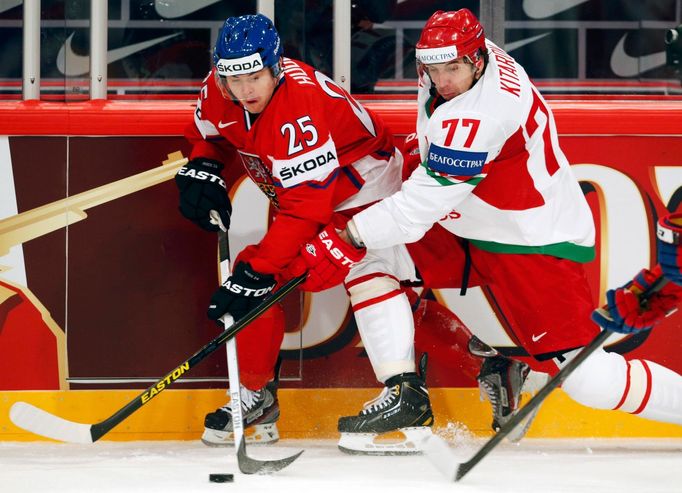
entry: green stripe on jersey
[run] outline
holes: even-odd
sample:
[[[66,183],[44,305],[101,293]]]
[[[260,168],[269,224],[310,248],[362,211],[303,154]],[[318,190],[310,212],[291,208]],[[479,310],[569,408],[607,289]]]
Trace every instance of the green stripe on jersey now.
[[[430,96],[427,100],[424,105],[425,112],[428,118],[430,118],[432,113],[431,109],[432,103],[434,99],[434,96]]]
[[[526,246],[506,244],[496,242],[473,239],[469,239],[470,243],[483,250],[498,253],[531,254],[543,254],[571,260],[581,263],[586,263],[595,259],[595,246],[588,247],[578,245],[568,242],[562,242],[553,244],[538,246]]]
[[[462,184],[467,184],[473,186],[475,186],[484,178],[480,177],[475,177],[464,181],[454,178],[448,178],[435,173],[430,169],[425,161],[420,164],[425,168],[427,176],[428,175],[438,182],[442,186],[446,186]]]

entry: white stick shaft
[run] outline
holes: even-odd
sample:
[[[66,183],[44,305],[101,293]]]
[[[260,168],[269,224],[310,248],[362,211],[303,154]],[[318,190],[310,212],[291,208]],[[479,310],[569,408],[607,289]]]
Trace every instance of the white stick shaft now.
[[[244,430],[240,390],[239,370],[237,353],[236,338],[232,338],[226,342],[227,352],[228,372],[231,403],[233,428],[235,445],[238,449],[244,434]],[[232,316],[226,316],[223,320],[227,323],[228,319],[232,324]]]
[[[236,449],[238,449],[244,434],[240,387],[239,369],[237,351],[236,337],[226,341],[228,370],[230,402],[232,413],[233,432]],[[229,258],[221,260],[220,265],[221,284],[227,280],[230,274]],[[234,324],[233,317],[228,313],[223,316],[222,320],[225,328],[229,327]],[[217,216],[212,210],[212,217]]]

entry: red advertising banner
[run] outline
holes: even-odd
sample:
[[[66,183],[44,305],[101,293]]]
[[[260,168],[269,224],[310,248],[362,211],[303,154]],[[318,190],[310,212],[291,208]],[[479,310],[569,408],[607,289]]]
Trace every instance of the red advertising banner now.
[[[177,193],[171,178],[190,149],[180,134],[192,115],[191,103],[0,103],[0,325],[0,390],[31,389],[145,387],[215,336],[219,329],[205,318],[206,304],[218,281],[215,238],[185,221],[177,210]],[[655,263],[654,225],[659,215],[679,208],[682,186],[682,107],[670,103],[620,102],[552,102],[563,148],[592,207],[597,228],[598,259],[586,266],[596,305],[602,303],[605,289],[623,284],[638,271]],[[283,345],[285,387],[360,387],[374,385],[374,377],[356,329],[345,292],[341,287],[318,294],[293,294],[285,300],[288,330]],[[423,294],[451,308],[473,333],[508,354],[524,357],[484,291],[474,287],[463,298],[457,290],[439,290]],[[233,255],[264,233],[270,217],[269,202],[239,170],[232,170],[228,178],[235,211],[230,233]],[[678,352],[682,338],[680,314],[674,314],[649,333],[612,339],[609,349],[653,360],[682,373]],[[224,387],[227,375],[224,353],[220,350],[180,382],[191,387]],[[412,131],[416,110],[414,102],[370,103],[385,119],[399,139]],[[473,386],[470,375],[433,363],[429,371],[431,386]]]

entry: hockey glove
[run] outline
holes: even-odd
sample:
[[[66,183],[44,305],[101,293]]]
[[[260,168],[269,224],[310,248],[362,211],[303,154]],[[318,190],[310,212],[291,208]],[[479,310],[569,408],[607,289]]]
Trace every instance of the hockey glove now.
[[[592,313],[592,320],[607,330],[627,334],[651,329],[675,310],[682,297],[682,288],[669,282],[660,290],[650,294],[646,300],[642,300],[641,294],[649,289],[662,275],[660,267],[656,266],[652,271],[644,269],[631,281],[622,287],[606,292],[607,303],[603,308],[596,310]]]
[[[232,207],[226,189],[226,185],[220,174],[223,165],[217,161],[204,158],[197,158],[192,160],[180,169],[174,178],[179,191],[179,210],[183,216],[207,231],[215,232],[219,231],[219,226],[211,223],[209,215],[211,210],[217,211],[225,228],[229,229]]]
[[[658,261],[666,278],[679,285],[682,285],[682,247],[680,244],[680,238],[682,235],[682,213],[667,214],[659,220],[657,227],[657,249]]]
[[[213,295],[207,313],[209,319],[219,322],[225,313],[230,313],[236,322],[243,317],[252,309],[258,306],[269,293],[274,289],[276,282],[273,275],[255,272],[247,262],[239,262],[236,266],[233,273]]]
[[[366,249],[358,249],[341,239],[333,225],[329,225],[312,240],[303,246],[299,256],[289,265],[289,272],[294,276],[298,276],[307,271],[307,278],[300,286],[303,291],[318,292],[335,286],[343,282],[352,266],[364,257]]]

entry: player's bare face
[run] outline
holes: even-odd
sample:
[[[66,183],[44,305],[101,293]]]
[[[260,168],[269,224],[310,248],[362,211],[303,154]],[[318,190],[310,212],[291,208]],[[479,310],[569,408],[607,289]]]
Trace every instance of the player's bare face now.
[[[469,90],[472,86],[477,75],[476,68],[470,63],[465,62],[462,58],[450,62],[424,65],[424,69],[427,73],[435,86],[438,93],[446,100],[450,100]]]
[[[267,67],[257,72],[246,74],[227,77],[227,84],[232,95],[243,105],[245,109],[251,113],[261,113],[268,104],[277,85],[277,78],[273,77],[271,70]]]

